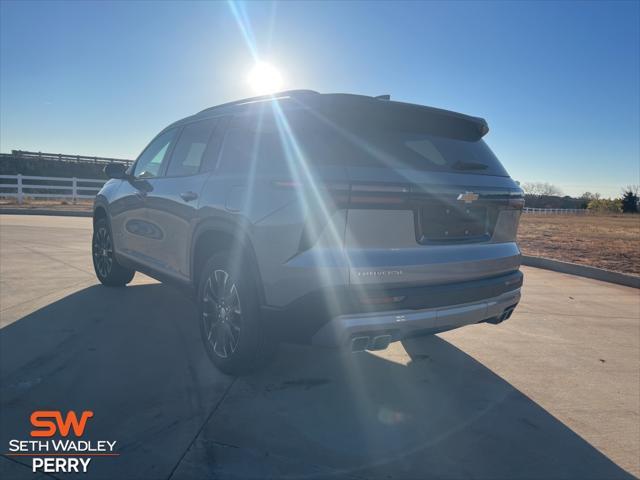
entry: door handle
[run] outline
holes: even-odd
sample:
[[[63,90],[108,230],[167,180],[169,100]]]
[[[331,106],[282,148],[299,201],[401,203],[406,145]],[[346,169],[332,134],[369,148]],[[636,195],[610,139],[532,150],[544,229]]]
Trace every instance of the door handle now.
[[[194,200],[198,198],[198,194],[192,191],[187,191],[189,192],[184,192],[180,193],[180,196],[184,201],[189,202]]]

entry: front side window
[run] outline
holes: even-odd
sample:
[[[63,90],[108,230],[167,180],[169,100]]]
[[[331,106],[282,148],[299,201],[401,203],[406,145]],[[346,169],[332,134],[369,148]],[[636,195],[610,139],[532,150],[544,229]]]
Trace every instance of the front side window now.
[[[198,173],[204,158],[211,153],[208,148],[209,140],[216,124],[216,119],[211,119],[190,124],[185,126],[177,142],[166,173],[167,176],[175,176],[194,175]]]
[[[154,139],[147,147],[137,161],[132,175],[139,178],[149,178],[156,177],[159,173],[163,162],[167,154],[170,150],[178,129],[173,128],[163,133]]]

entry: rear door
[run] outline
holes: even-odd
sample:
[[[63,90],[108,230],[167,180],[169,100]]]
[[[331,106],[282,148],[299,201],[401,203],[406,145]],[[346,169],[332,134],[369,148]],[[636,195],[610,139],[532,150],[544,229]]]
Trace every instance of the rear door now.
[[[159,176],[149,179],[151,189],[146,198],[146,219],[161,235],[149,242],[146,253],[154,268],[164,273],[186,280],[190,278],[190,261],[189,254],[194,227],[203,187],[216,161],[220,145],[220,137],[215,133],[219,124],[218,119],[205,119],[185,125],[181,131],[171,155]]]

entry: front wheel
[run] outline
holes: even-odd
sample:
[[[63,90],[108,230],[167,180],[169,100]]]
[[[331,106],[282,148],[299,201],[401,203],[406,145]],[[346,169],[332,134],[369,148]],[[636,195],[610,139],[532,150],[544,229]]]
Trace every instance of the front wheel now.
[[[261,321],[257,288],[246,260],[232,256],[231,252],[221,252],[212,256],[207,262],[200,277],[198,292],[198,311],[201,334],[205,349],[210,359],[219,370],[230,375],[242,375],[250,372],[265,363],[271,356],[276,346]]]
[[[94,270],[99,281],[106,286],[115,286],[120,287],[124,286],[131,281],[136,271],[120,265],[114,256],[113,243],[110,229],[106,219],[102,218],[95,223],[92,241],[92,253]]]

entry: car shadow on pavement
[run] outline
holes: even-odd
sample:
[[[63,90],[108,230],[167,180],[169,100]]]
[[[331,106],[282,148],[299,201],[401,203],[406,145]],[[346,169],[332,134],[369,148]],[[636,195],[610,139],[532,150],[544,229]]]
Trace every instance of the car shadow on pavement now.
[[[83,439],[117,441],[118,457],[92,458],[88,478],[259,478],[279,476],[300,478],[336,476],[354,478],[562,478],[633,478],[520,391],[462,351],[437,336],[414,341],[408,358],[400,345],[382,354],[344,354],[316,348],[285,346],[271,365],[254,375],[235,380],[215,371],[202,348],[193,305],[180,293],[159,283],[118,289],[93,286],[77,292],[0,329],[0,451],[7,452],[9,439],[30,439],[30,413],[35,410],[93,410]],[[33,478],[29,459],[0,459],[0,478]]]

